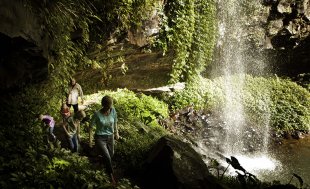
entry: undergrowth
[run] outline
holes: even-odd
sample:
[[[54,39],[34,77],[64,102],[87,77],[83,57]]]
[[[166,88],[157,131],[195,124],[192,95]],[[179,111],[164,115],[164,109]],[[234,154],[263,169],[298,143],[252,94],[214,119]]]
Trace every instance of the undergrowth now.
[[[97,102],[90,107],[89,108],[89,114],[92,115],[94,111],[98,111],[101,107],[100,103],[103,96],[108,95],[112,97],[114,101],[114,106],[118,114],[118,123],[120,136],[120,140],[116,142],[115,156],[115,160],[120,167],[127,171],[138,170],[147,154],[148,151],[153,144],[161,137],[168,133],[159,125],[158,120],[168,117],[168,106],[163,102],[155,98],[141,94],[136,94],[133,92],[126,89],[120,89],[117,91],[103,91],[87,96],[87,100]]]
[[[269,121],[271,127],[279,132],[292,132],[296,130],[307,131],[309,130],[310,118],[310,92],[288,79],[274,78],[253,77],[248,75],[241,76],[244,80],[244,85],[240,88],[240,83],[239,76],[232,76],[229,84],[233,90],[240,89],[239,93],[236,95],[225,96],[226,79],[220,77],[213,80],[198,78],[189,84],[184,91],[177,92],[174,96],[169,99],[171,108],[175,110],[192,104],[195,108],[207,110],[213,112],[222,112],[225,107],[225,103],[229,101],[231,104],[238,103],[237,96],[241,96],[241,103],[244,107],[246,118],[249,122],[255,123],[258,125],[265,121]]]

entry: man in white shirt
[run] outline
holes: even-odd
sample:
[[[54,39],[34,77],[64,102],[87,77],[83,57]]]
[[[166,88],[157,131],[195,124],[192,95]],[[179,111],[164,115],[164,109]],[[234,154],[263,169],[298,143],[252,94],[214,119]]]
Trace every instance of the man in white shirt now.
[[[68,90],[67,105],[70,109],[72,104],[75,113],[79,111],[78,104],[78,97],[80,96],[82,101],[82,105],[84,103],[83,94],[82,88],[81,87],[76,81],[73,77],[72,79],[71,77]]]

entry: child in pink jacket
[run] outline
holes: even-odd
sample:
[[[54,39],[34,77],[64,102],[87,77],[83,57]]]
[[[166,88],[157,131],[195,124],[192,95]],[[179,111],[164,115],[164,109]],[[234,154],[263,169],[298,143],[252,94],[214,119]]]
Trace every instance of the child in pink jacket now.
[[[50,136],[54,142],[56,139],[56,137],[53,132],[55,124],[55,122],[52,116],[48,115],[45,115],[41,114],[40,113],[39,118],[44,124],[47,127],[46,130],[49,135],[48,140],[49,141]]]

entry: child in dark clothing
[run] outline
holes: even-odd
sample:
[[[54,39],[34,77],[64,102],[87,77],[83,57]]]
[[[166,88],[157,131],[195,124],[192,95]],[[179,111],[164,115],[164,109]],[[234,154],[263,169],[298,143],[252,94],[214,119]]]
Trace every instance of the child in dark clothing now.
[[[73,152],[78,152],[79,150],[79,145],[77,135],[77,130],[78,125],[71,114],[71,113],[68,107],[64,104],[61,108],[61,114],[63,118],[63,122],[62,126],[68,141],[70,149]]]

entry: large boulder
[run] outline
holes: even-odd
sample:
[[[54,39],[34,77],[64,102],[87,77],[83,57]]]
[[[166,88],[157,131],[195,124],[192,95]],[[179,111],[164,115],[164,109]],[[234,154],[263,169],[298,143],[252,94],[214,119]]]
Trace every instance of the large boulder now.
[[[201,155],[196,152],[188,143],[185,143],[178,139],[166,136],[161,138],[158,142],[153,148],[146,162],[145,167],[142,178],[142,188],[155,189],[161,188],[162,189],[168,188],[171,189],[191,189],[220,188],[224,188],[220,184],[216,183],[214,177],[209,173],[208,168],[202,159]]]

